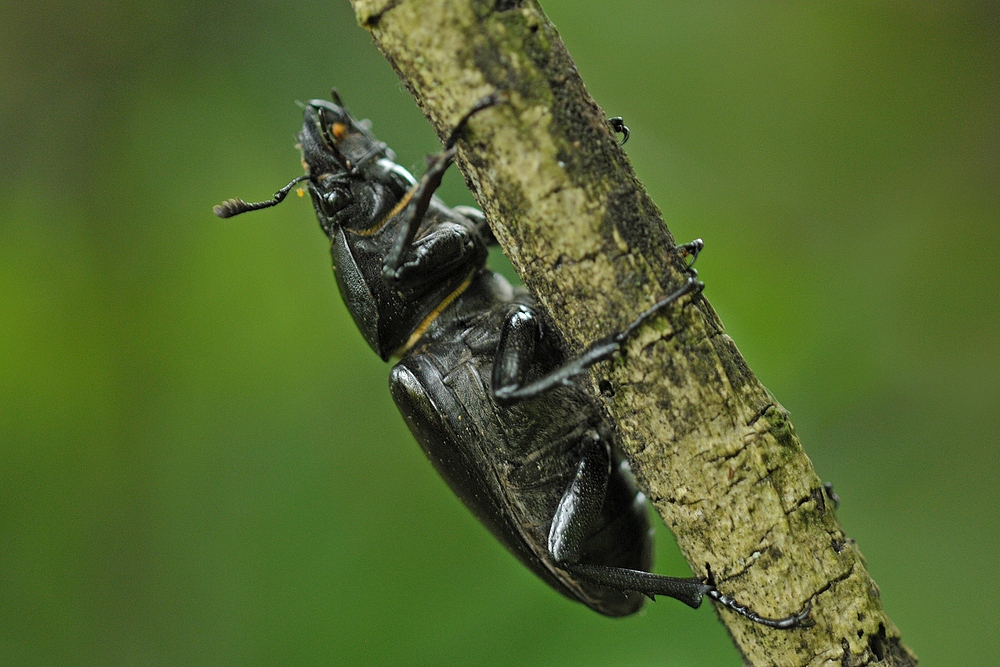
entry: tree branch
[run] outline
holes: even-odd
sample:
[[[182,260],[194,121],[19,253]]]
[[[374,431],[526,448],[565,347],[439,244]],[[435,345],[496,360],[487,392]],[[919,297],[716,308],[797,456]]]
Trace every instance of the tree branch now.
[[[706,299],[697,295],[648,325],[630,342],[624,358],[595,367],[590,378],[619,434],[640,484],[673,532],[696,575],[712,574],[721,590],[769,617],[786,617],[811,602],[814,627],[782,631],[765,628],[724,610],[719,613],[748,665],[916,665],[915,659],[882,609],[879,593],[854,542],[846,537],[784,410],[753,375]],[[574,352],[621,328],[650,305],[682,284],[684,267],[659,212],[636,177],[603,112],[591,98],[557,32],[534,0],[352,0],[360,24],[366,28],[443,139],[477,100],[499,89],[506,102],[471,119],[471,130],[459,144],[459,165],[509,259]]]

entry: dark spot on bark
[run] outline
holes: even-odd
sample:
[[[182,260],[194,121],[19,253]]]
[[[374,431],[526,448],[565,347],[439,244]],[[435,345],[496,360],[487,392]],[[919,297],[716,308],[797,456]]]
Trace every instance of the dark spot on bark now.
[[[710,350],[706,350],[703,346],[699,345],[688,358],[690,372],[694,378],[693,382],[702,386],[714,386],[714,382],[718,378],[714,364],[714,356]],[[679,338],[684,332],[678,332]],[[680,343],[683,345],[683,338]]]
[[[845,540],[835,538],[831,540],[831,545],[834,551],[839,554],[843,551],[847,543]]]
[[[532,99],[529,82],[512,66],[499,44],[492,41],[482,40],[475,40],[473,48],[473,61],[488,82],[498,89],[504,91],[515,91],[525,98]]]
[[[820,516],[824,515],[826,510],[825,506],[824,493],[822,489],[818,488],[812,490],[810,494],[816,504],[817,509]]]
[[[859,622],[863,622],[864,621],[866,617],[864,613],[859,612],[858,614],[857,612],[857,618]]]
[[[598,382],[598,387],[601,394],[608,398],[612,398],[615,394],[613,387],[608,380],[602,380]]]
[[[364,26],[369,29],[375,28],[381,20],[384,15],[397,6],[401,4],[402,0],[390,0],[380,11],[369,16],[364,22]]]
[[[845,638],[841,640],[841,644],[843,652],[842,663],[842,667],[853,667],[853,658],[848,640]]]
[[[494,12],[503,12],[518,8],[521,4],[520,0],[498,0],[494,8]],[[534,26],[534,30],[537,30],[537,26]]]
[[[880,640],[880,646],[884,653],[885,658],[879,658],[884,660],[887,658],[886,662],[891,665],[914,665],[916,664],[911,655],[902,645],[899,638],[884,639],[885,632],[883,627],[881,631],[883,636]]]
[[[723,340],[724,344],[718,355],[724,371],[732,387],[737,391],[747,384],[748,380],[753,377],[752,373],[743,358],[728,337],[723,337],[716,340]]]
[[[884,660],[887,654],[887,645],[886,632],[884,624],[880,624],[879,629],[877,634],[870,636],[869,641],[869,648],[879,661]]]
[[[661,370],[673,386],[682,386],[683,380],[681,370],[675,362],[672,355],[667,355],[662,363]]]
[[[794,448],[796,443],[792,428],[784,411],[777,411],[770,418],[772,425],[769,431],[772,436],[776,439],[777,444],[783,448]]]
[[[677,419],[673,424],[675,436],[679,439],[684,437],[698,429],[700,424],[699,419],[701,415],[700,406],[686,403],[681,411]]]
[[[527,200],[518,183],[505,179],[496,178],[493,183],[497,193],[497,201],[500,205],[497,212],[500,217],[509,224],[517,221],[523,217],[528,204]]]
[[[674,247],[674,240],[662,222],[660,212],[655,206],[638,188],[638,184],[631,179],[620,179],[616,188],[607,194],[605,219],[602,224],[602,234],[608,242],[613,242],[613,235],[616,230],[631,252],[640,255],[651,262],[655,262],[654,268],[665,287],[671,284],[670,273],[668,269],[668,257],[663,256],[664,249]],[[673,268],[675,274],[679,275],[683,268],[679,266]]]

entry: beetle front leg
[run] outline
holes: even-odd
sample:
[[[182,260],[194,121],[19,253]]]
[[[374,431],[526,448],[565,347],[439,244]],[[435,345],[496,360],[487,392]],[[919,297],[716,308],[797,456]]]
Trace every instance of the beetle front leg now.
[[[488,252],[483,241],[475,232],[460,224],[447,222],[436,225],[413,244],[404,261],[386,281],[405,299],[413,299],[465,268],[466,272],[483,264]]]
[[[386,256],[383,265],[383,278],[391,284],[399,281],[401,268],[406,254],[412,244],[418,229],[428,209],[434,193],[441,184],[444,174],[454,159],[457,150],[453,147],[446,151],[430,158],[428,168],[418,183],[407,195],[409,202],[406,214],[392,247]]]
[[[409,203],[408,207],[411,212],[404,221],[392,247],[385,258],[383,266],[383,276],[388,282],[399,281],[398,271],[403,263],[405,254],[412,243],[428,209],[434,193],[440,185],[445,173],[454,160],[457,150],[456,143],[472,117],[476,114],[499,103],[500,98],[498,93],[494,93],[481,99],[467,112],[460,119],[450,134],[445,145],[445,151],[429,158],[427,170],[418,183],[407,196]]]

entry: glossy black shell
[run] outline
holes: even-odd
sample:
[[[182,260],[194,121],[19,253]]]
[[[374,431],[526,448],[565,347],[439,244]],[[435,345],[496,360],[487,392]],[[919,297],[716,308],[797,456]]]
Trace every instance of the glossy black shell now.
[[[415,349],[401,359],[391,372],[391,392],[409,427],[439,473],[484,525],[522,562],[555,589],[601,613],[612,616],[630,615],[641,607],[645,598],[637,592],[625,592],[576,579],[555,565],[547,549],[549,529],[558,504],[577,469],[588,430],[597,431],[606,442],[615,442],[591,397],[578,387],[561,387],[534,398],[502,406],[491,398],[489,383],[501,325],[511,303],[532,304],[527,294],[515,294],[506,280],[494,273],[482,272],[467,292],[444,313]],[[648,571],[652,564],[653,544],[644,495],[638,490],[620,452],[615,445],[612,471],[601,514],[585,543],[581,562]],[[551,355],[531,373],[540,375],[562,360],[561,356]]]
[[[548,538],[553,516],[582,459],[582,449],[595,433],[611,448],[612,466],[603,507],[583,546],[580,562],[648,571],[652,564],[653,540],[645,501],[591,395],[577,387],[560,387],[536,397],[502,404],[492,398],[490,383],[503,323],[511,308],[534,306],[524,290],[516,290],[501,276],[485,268],[487,245],[476,223],[433,198],[414,239],[416,250],[429,234],[452,235],[461,242],[455,261],[436,264],[434,279],[392,289],[382,280],[383,263],[406,215],[413,178],[389,159],[387,148],[359,169],[344,168],[379,147],[369,133],[336,105],[316,99],[307,105],[300,141],[310,176],[310,192],[320,225],[330,239],[334,268],[344,302],[369,345],[384,359],[400,356],[389,377],[392,395],[419,444],[448,485],[503,545],[553,588],[603,614],[622,617],[640,609],[644,596],[584,581],[559,568],[548,550]],[[565,354],[554,335],[545,334],[525,380],[540,376],[564,362]],[[336,121],[354,129],[348,140],[337,142],[338,156],[331,156],[331,139],[323,133]]]

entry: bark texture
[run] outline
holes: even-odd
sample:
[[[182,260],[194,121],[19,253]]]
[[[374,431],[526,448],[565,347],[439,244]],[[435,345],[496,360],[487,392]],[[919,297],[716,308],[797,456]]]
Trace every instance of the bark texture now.
[[[877,588],[854,541],[846,537],[784,409],[756,379],[704,296],[687,297],[631,340],[623,357],[594,367],[590,380],[619,432],[641,486],[674,533],[696,576],[712,573],[719,589],[770,617],[784,617],[812,604],[813,627],[782,631],[765,628],[722,609],[719,613],[748,665],[807,666],[916,665],[916,657],[901,643],[898,629],[884,613]],[[508,257],[574,352],[626,325],[637,314],[682,284],[684,266],[671,250],[675,242],[607,124],[606,115],[590,97],[558,33],[534,0],[352,0],[360,26],[366,28],[443,139],[474,102],[499,89],[506,103],[476,115],[460,144],[459,165]]]

